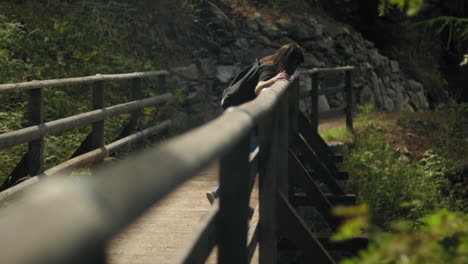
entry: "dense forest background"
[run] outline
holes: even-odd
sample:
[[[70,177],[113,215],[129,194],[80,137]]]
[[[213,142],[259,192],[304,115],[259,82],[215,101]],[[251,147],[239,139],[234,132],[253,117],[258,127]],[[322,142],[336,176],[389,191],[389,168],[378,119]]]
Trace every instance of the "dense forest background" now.
[[[361,106],[355,134],[346,131],[330,137],[345,141],[352,137],[353,147],[345,164],[352,176],[345,188],[358,194],[363,205],[337,212],[349,218],[337,239],[342,239],[364,232],[370,234],[374,244],[358,258],[347,260],[343,263],[468,263],[467,187],[468,125],[468,66],[461,66],[464,56],[468,51],[468,1],[395,0],[385,1],[324,1],[317,1],[337,20],[351,25],[360,31],[386,55],[399,62],[405,73],[423,84],[434,116],[404,113],[391,120],[380,114],[374,106]],[[0,2],[0,83],[83,76],[101,73],[119,73],[162,69],[189,64],[194,55],[191,48],[203,33],[199,24],[205,20],[201,3],[207,1],[185,0],[132,1],[124,0],[6,0]],[[61,89],[45,89],[45,120],[49,121],[91,110],[91,93],[89,87],[80,86]],[[286,1],[274,0],[219,0],[233,8],[237,15],[255,16],[257,12],[272,19],[287,15],[293,18],[313,11],[315,1],[297,0]],[[27,94],[22,92],[0,94],[0,134],[27,126]],[[46,137],[45,169],[68,159],[90,131],[90,127],[83,127],[58,136]],[[25,153],[27,146],[20,146],[0,150],[0,181],[4,181]],[[186,99],[173,83],[169,89],[178,96],[166,109],[147,109],[145,114],[147,122],[156,122],[176,108]],[[129,101],[130,93],[126,85],[112,85],[106,91],[106,105]],[[396,146],[395,142],[402,142],[388,136],[395,132],[395,127],[402,129],[401,137],[414,137],[405,142],[417,141],[426,142],[427,148],[413,150],[408,146]],[[129,115],[109,120],[106,124],[106,142],[111,142],[128,119]],[[144,86],[146,95],[154,95],[158,92],[149,81]]]
[[[6,83],[94,75],[98,73],[121,73],[162,69],[174,65],[184,65],[187,51],[182,45],[173,45],[170,38],[177,34],[181,35],[188,34],[196,16],[196,9],[186,1],[122,1],[80,1],[40,1],[1,1],[0,9],[0,83]],[[91,109],[91,89],[87,86],[73,86],[60,89],[45,89],[45,122],[92,110]],[[90,127],[84,127],[56,136],[46,137],[45,160],[45,170],[68,159],[90,132]],[[0,93],[0,134],[27,126],[27,110],[28,94],[24,92]],[[2,183],[27,151],[27,146],[21,145],[16,147],[0,150],[2,161],[0,177]],[[130,97],[129,84],[109,83],[106,90],[105,101],[106,105],[127,102]],[[106,143],[112,142],[130,116],[125,115],[120,118],[114,118],[106,121]],[[145,95],[153,95],[157,93],[153,82],[145,81],[143,86]],[[156,109],[147,109],[145,114],[150,121],[157,122],[160,118]],[[177,14],[178,19],[173,19],[173,14]]]
[[[374,42],[382,53],[399,61],[404,70],[426,86],[428,98],[434,107],[445,105],[450,99],[467,102],[468,96],[466,87],[468,72],[466,67],[459,67],[464,55],[468,53],[468,2],[461,0],[440,1],[436,0],[420,1],[421,0],[402,1],[396,0],[384,1],[376,0],[372,1],[322,1],[328,12],[332,13],[336,19],[353,25],[368,39]]]

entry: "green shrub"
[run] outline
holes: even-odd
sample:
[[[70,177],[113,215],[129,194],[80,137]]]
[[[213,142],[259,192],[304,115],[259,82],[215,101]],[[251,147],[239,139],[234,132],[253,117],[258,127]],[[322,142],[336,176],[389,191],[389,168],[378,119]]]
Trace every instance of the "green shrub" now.
[[[332,140],[337,140],[345,142],[351,142],[353,137],[352,132],[350,129],[346,128],[339,128],[341,129],[329,130],[320,134],[323,139],[327,141]]]
[[[396,152],[386,138],[385,134],[369,112],[360,117],[361,123],[355,135],[355,145],[345,160],[345,168],[350,172],[350,180],[346,183],[349,190],[357,194],[360,202],[364,202],[369,204],[371,215],[374,223],[387,228],[389,222],[395,220],[412,220],[414,226],[419,225],[418,221],[423,215],[442,208],[454,210],[460,210],[464,207],[462,197],[453,194],[458,190],[453,188],[453,184],[448,178],[453,164],[447,156],[435,151],[427,151],[421,160],[411,160],[404,155]]]
[[[468,215],[460,213],[455,213],[445,210],[440,210],[432,214],[426,216],[421,219],[421,228],[412,230],[411,226],[403,222],[393,223],[392,228],[392,232],[381,232],[375,233],[371,240],[371,243],[368,249],[359,253],[359,256],[342,261],[341,264],[372,264],[376,263],[409,264],[443,264],[447,263],[456,264],[461,264],[468,263]]]
[[[154,70],[164,67],[170,62],[180,64],[179,58],[187,55],[170,45],[169,38],[187,35],[198,12],[190,0],[135,1],[83,0],[76,1],[66,0],[41,0],[21,1],[7,0],[0,2],[0,83],[84,76],[89,75]],[[87,85],[75,85],[70,87],[44,88],[45,122],[92,110],[91,109],[91,87]],[[10,132],[27,126],[26,112],[28,97],[28,92],[15,92],[11,93],[0,93],[0,133]],[[90,130],[90,126],[69,131],[63,135],[46,137],[45,164],[46,169],[68,159]],[[129,81],[105,83],[105,100],[106,106],[127,102],[131,98]],[[19,146],[0,150],[0,159],[2,163],[0,170],[0,183],[9,174],[19,161],[26,150],[26,143]],[[106,120],[105,139],[106,143],[113,141],[128,120],[128,116]],[[145,95],[157,95],[155,80],[143,81]],[[155,123],[159,120],[150,120],[146,123]],[[154,118],[152,114],[147,114],[147,118]]]

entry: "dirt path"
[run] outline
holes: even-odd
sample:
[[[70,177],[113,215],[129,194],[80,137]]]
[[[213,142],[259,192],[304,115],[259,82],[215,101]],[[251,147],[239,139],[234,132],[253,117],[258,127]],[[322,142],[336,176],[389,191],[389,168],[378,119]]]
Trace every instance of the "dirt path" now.
[[[334,130],[347,127],[346,126],[346,117],[344,116],[340,116],[336,117],[325,119],[320,120],[319,123],[318,132],[321,133],[331,130]]]

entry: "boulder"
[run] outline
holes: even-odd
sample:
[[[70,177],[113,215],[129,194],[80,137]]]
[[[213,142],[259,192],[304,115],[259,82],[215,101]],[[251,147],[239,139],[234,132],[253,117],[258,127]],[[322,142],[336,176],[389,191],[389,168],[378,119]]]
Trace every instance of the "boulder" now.
[[[398,62],[394,60],[391,60],[390,62],[391,68],[393,73],[397,73],[400,72],[400,68]]]
[[[299,80],[299,86],[300,91],[305,91],[310,92],[311,90],[311,86],[312,80],[310,76],[311,75],[300,75]]]
[[[276,48],[277,47],[278,48],[286,44],[292,43],[296,42],[294,40],[286,36],[278,40],[273,43],[273,44],[277,44]]]
[[[330,48],[332,48],[326,44],[324,39],[320,39],[316,40],[309,40],[302,43],[301,42],[301,46],[305,49],[310,52],[317,52],[326,53],[330,52]]]
[[[395,110],[395,106],[394,102],[390,96],[386,95],[387,96],[383,96],[383,109],[386,111],[390,111],[390,112]]]
[[[359,101],[357,101],[361,104],[375,104],[375,97],[371,89],[366,85],[360,90],[359,97]]]
[[[259,30],[259,26],[257,22],[257,20],[252,19],[248,19],[246,22],[247,29],[250,31],[257,32]]]
[[[304,41],[313,38],[317,37],[316,33],[313,27],[307,25],[302,23],[296,23],[294,24],[293,24],[289,32],[290,32],[291,39],[292,38],[297,41]]]
[[[416,111],[421,111],[430,109],[429,108],[429,104],[425,95],[423,91],[419,91],[415,93],[410,93],[411,102],[410,102]]]
[[[330,110],[330,106],[327,99],[325,95],[319,95],[318,100],[318,104],[319,112],[323,112],[328,111]]]
[[[303,64],[300,66],[308,68],[321,67],[325,66],[325,64],[317,59],[313,54],[309,53],[305,53],[304,56],[305,60]]]
[[[270,39],[278,39],[286,35],[286,33],[270,25],[266,25],[259,29],[265,34],[266,38],[267,37]]]
[[[234,23],[229,18],[218,6],[209,1],[204,1],[207,3],[209,10],[212,15],[211,22],[219,25],[224,27],[228,29],[233,29],[236,27]]]
[[[407,80],[407,85],[409,92],[415,93],[416,92],[422,91],[424,90],[424,86],[422,84],[418,82],[413,80],[409,80],[408,82]]]
[[[238,38],[235,42],[235,46],[242,49],[247,49],[249,46],[249,41],[248,43],[247,39],[243,38]]]
[[[215,76],[216,72],[216,60],[212,57],[208,57],[206,58],[202,58],[198,59],[198,64],[200,69],[203,74],[209,78]]]
[[[171,71],[177,75],[185,79],[192,80],[198,80],[200,76],[199,77],[199,72],[197,66],[194,64],[190,64],[190,65],[183,67],[172,68]]]
[[[231,65],[220,65],[216,67],[216,77],[219,81],[223,83],[227,83],[232,80],[239,71],[241,69],[237,66]]]
[[[265,36],[261,35],[258,35],[257,38],[257,42],[262,45],[267,47],[271,47],[272,46],[272,42]]]

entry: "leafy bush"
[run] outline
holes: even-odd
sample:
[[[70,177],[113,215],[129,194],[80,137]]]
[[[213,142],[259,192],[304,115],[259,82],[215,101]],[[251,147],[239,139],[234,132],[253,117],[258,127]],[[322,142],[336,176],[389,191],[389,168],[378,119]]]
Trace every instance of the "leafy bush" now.
[[[164,67],[169,63],[180,63],[179,58],[186,56],[183,50],[178,50],[170,45],[169,39],[187,35],[197,14],[195,7],[189,0],[134,1],[84,0],[75,1],[67,0],[48,0],[20,1],[7,0],[0,3],[0,83],[20,82],[24,81],[84,76],[100,73],[117,73],[152,70]],[[49,88],[44,89],[45,120],[49,121],[91,110],[91,88],[87,85],[76,85],[71,87]],[[28,97],[28,92],[16,92],[12,93],[0,93],[0,134],[28,126],[26,112]],[[64,135],[46,137],[45,169],[67,159],[90,131],[89,126],[68,132]],[[105,83],[105,101],[107,106],[129,101],[131,97],[128,81]],[[24,154],[26,146],[24,145],[0,150],[0,158],[2,165],[0,171],[0,181],[9,174]],[[105,138],[108,143],[115,139],[128,117],[106,120]],[[156,81],[144,81],[145,94],[156,95]],[[147,113],[146,117],[154,117]]]
[[[352,135],[351,131],[347,128],[340,128],[342,129],[330,130],[320,134],[323,139],[326,140],[338,140],[348,142],[352,141]]]
[[[468,207],[467,192],[460,175],[452,172],[456,160],[466,160],[466,128],[466,121],[468,110],[465,105],[453,105],[447,113],[450,118],[445,129],[445,137],[440,138],[440,142],[434,142],[432,150],[426,151],[421,159],[413,161],[394,151],[385,136],[385,130],[378,119],[373,106],[367,105],[361,107],[356,126],[355,147],[345,161],[345,167],[351,172],[348,187],[358,194],[358,200],[364,204],[351,207],[339,207],[334,209],[334,214],[348,218],[339,228],[333,239],[338,241],[348,239],[363,233],[368,234],[370,242],[368,249],[360,252],[358,256],[343,260],[340,264],[374,263],[415,264],[436,263],[468,263],[468,215],[464,214]],[[401,116],[409,118],[406,114]]]
[[[409,263],[414,264],[446,264],[444,263],[459,264],[468,263],[468,215],[461,213],[455,213],[445,210],[440,210],[432,214],[423,217],[421,221],[421,228],[414,230],[411,226],[404,222],[394,223],[392,227],[392,232],[381,232],[375,233],[370,245],[368,249],[360,252],[359,256],[342,261],[341,264],[365,264],[384,263],[405,264]]]
[[[355,136],[355,148],[346,156],[345,167],[350,173],[350,179],[347,184],[347,188],[358,195],[358,201],[368,203],[372,217],[374,223],[387,228],[390,221],[397,220],[412,220],[414,227],[421,223],[417,222],[423,215],[442,208],[454,210],[461,210],[464,205],[463,200],[455,195],[452,183],[447,176],[450,172],[453,164],[445,155],[432,151],[427,151],[420,161],[416,160],[411,161],[404,156],[394,151],[391,145],[386,139],[384,133],[372,116],[372,113],[365,112],[361,119],[366,121],[357,127],[357,132]],[[364,107],[364,111],[368,111],[369,107]]]

